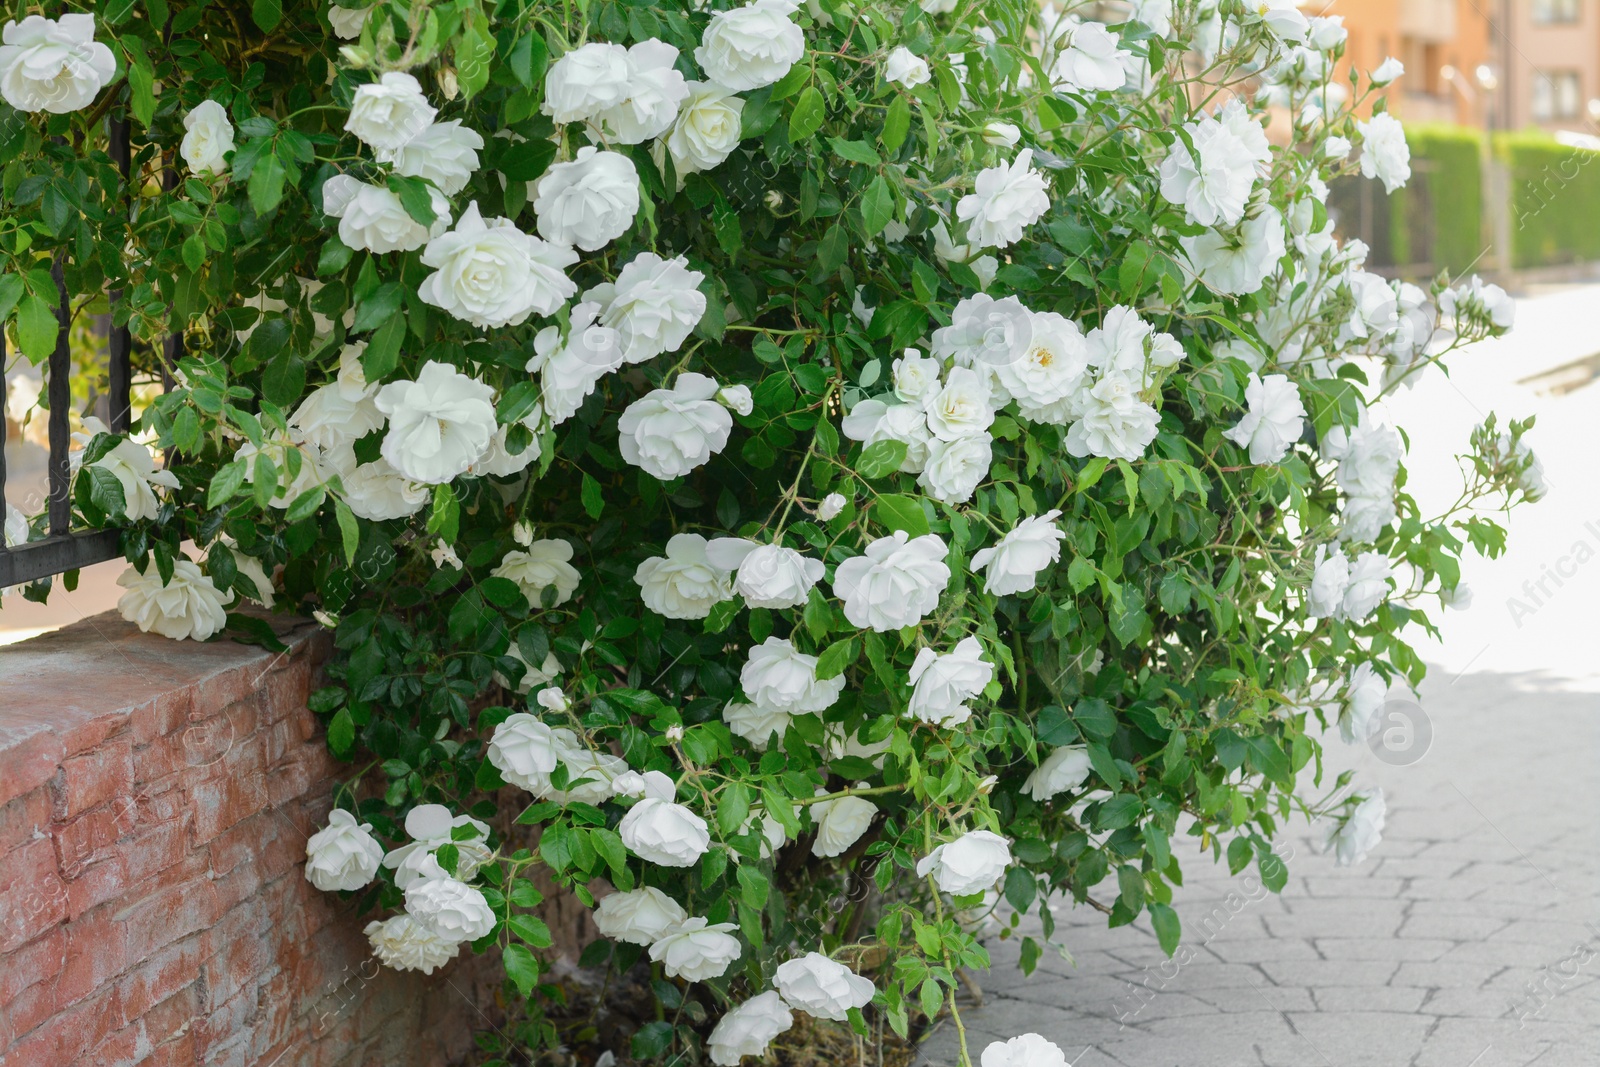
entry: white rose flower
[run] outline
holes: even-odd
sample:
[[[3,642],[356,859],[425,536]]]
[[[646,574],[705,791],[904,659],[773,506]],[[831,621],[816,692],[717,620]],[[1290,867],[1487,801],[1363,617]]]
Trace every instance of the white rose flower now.
[[[489,476],[508,478],[519,474],[540,457],[541,451],[538,434],[543,415],[541,405],[535,404],[533,411],[521,421],[533,435],[521,452],[512,454],[509,450],[508,436],[511,426],[499,425],[483,456],[469,467],[467,474],[480,477]]]
[[[1003,876],[1012,859],[1008,840],[988,830],[969,831],[955,840],[939,845],[927,856],[918,862],[916,870],[919,877],[933,876],[939,889],[953,896],[968,896],[988,890]]]
[[[903,403],[920,404],[938,389],[940,376],[943,368],[940,360],[926,357],[917,348],[907,348],[901,357],[894,359],[892,367],[892,378],[895,396]]]
[[[535,355],[526,363],[526,371],[540,374],[541,402],[552,426],[559,425],[575,414],[603,377],[621,367],[624,361],[623,341],[619,332],[596,321],[601,306],[587,301],[572,307],[567,337],[563,340],[558,326],[545,327],[535,338]]]
[[[788,712],[763,708],[747,703],[728,703],[723,709],[721,717],[732,733],[745,739],[758,751],[766,752],[771,738],[775,734],[781,739],[793,717]]]
[[[1388,194],[1406,185],[1411,174],[1409,149],[1402,124],[1387,112],[1374,115],[1369,121],[1355,123],[1363,141],[1360,165],[1363,176],[1370,179],[1376,178],[1382,181]]]
[[[424,302],[440,308],[452,316],[481,327],[495,328],[524,323],[531,314],[551,315],[576,292],[576,286],[563,272],[578,261],[578,254],[566,245],[550,243],[518,230],[509,218],[483,219],[474,200],[462,214],[452,231],[430,240],[420,259],[435,271],[420,282],[417,293]]]
[[[376,152],[378,160],[392,164],[396,174],[429,180],[446,196],[453,196],[465,188],[479,165],[478,153],[486,144],[481,134],[463,125],[460,120],[434,123],[398,149]]]
[[[742,953],[740,942],[729,933],[737,928],[732,922],[709,924],[704,917],[692,917],[674,926],[649,948],[650,960],[662,963],[666,977],[680,977],[688,981],[700,981],[721,976]]]
[[[1513,327],[1515,319],[1515,303],[1501,287],[1485,282],[1475,275],[1466,282],[1440,294],[1438,301],[1440,314],[1455,318],[1459,332],[1475,335],[1480,333],[1497,335],[1508,331]]]
[[[993,678],[994,666],[983,658],[981,644],[975,636],[968,636],[958,643],[950,653],[940,654],[927,647],[920,649],[909,672],[909,680],[913,688],[908,707],[909,714],[920,720],[947,727],[956,726],[970,719],[971,709],[965,703],[980,694]]]
[[[158,568],[150,561],[143,572],[131,565],[119,578],[117,584],[126,590],[118,600],[117,608],[124,619],[137,625],[142,632],[154,632],[175,640],[192,639],[203,642],[226,627],[225,598],[194,562],[184,557],[175,561],[171,582],[164,585]]]
[[[278,488],[268,501],[273,508],[285,509],[303,493],[325,484],[333,473],[324,462],[323,452],[315,446],[308,444],[296,444],[291,440],[279,437],[266,438],[261,447],[246,440],[235,453],[235,459],[247,463],[246,483],[254,486],[258,473],[257,455],[265,454],[272,461]]]
[[[326,13],[331,27],[338,38],[346,40],[358,39],[372,11],[372,6],[356,8],[334,5],[331,5]]]
[[[403,890],[438,866],[433,853],[448,843],[457,849],[457,878],[469,881],[493,857],[487,843],[489,825],[466,814],[454,815],[444,805],[422,803],[407,813],[404,826],[411,841],[387,853],[383,858],[383,867],[395,871],[395,885]],[[468,827],[476,832],[459,842],[453,839],[454,830]]]
[[[224,156],[235,149],[234,128],[224,107],[215,100],[205,100],[193,108],[184,118],[185,135],[178,151],[192,174],[220,174],[228,167]]]
[[[997,543],[974,554],[971,559],[972,571],[985,573],[985,592],[1000,596],[1029,591],[1036,587],[1038,573],[1059,561],[1064,534],[1055,523],[1062,512],[1051,510],[1042,515],[1023,519]]]
[[[543,591],[552,587],[556,593],[554,605],[562,604],[571,599],[579,586],[580,574],[570,563],[574,553],[570,542],[557,538],[534,541],[526,550],[510,550],[492,572],[494,576],[507,578],[515,582],[533,607],[537,608],[543,605]]]
[[[428,190],[436,219],[430,227],[419,223],[406,211],[397,194],[385,187],[363,183],[347,175],[334,175],[326,180],[322,188],[325,214],[339,220],[338,232],[340,241],[352,249],[381,253],[414,250],[445,233],[450,225],[449,204],[437,190]]]
[[[109,47],[95,40],[95,23],[93,14],[68,13],[55,20],[29,14],[20,23],[9,19],[0,34],[0,97],[19,112],[65,114],[81,110],[92,105],[101,88],[113,80],[117,62]]]
[[[428,487],[415,483],[407,478],[381,457],[370,463],[357,465],[352,446],[347,446],[329,453],[329,466],[339,475],[345,491],[344,500],[355,515],[370,521],[383,521],[408,517],[420,511],[432,498]]]
[[[1050,72],[1052,87],[1058,90],[1082,92],[1114,91],[1122,88],[1127,78],[1125,63],[1132,60],[1132,53],[1120,48],[1121,39],[1097,22],[1083,22],[1071,17],[1057,31],[1057,58]]]
[[[712,1062],[720,1067],[738,1067],[743,1056],[764,1056],[770,1043],[793,1025],[793,1015],[777,991],[769,990],[752,997],[728,1012],[720,1019],[708,1038],[707,1046]]]
[[[1015,124],[999,121],[989,122],[984,128],[983,139],[986,144],[996,147],[1007,148],[1013,147],[1020,141],[1021,131]]]
[[[980,1067],[1069,1067],[1065,1055],[1058,1046],[1035,1033],[1027,1033],[1006,1041],[996,1041],[989,1044],[981,1054]]]
[[[825,522],[830,521],[842,513],[848,502],[847,498],[842,494],[835,492],[827,495],[820,503],[817,510],[818,519]]]
[[[665,134],[673,125],[680,107],[689,95],[689,85],[674,67],[679,54],[678,49],[656,38],[633,44],[628,50],[628,77],[625,99],[599,112],[596,117],[602,129],[621,144],[638,144]]]
[[[1325,159],[1336,161],[1342,161],[1347,158],[1353,149],[1353,143],[1347,138],[1340,136],[1331,136],[1324,142],[1323,153]]]
[[[811,805],[811,815],[816,832],[811,853],[818,858],[838,857],[848,851],[869,828],[878,811],[876,806],[862,797],[849,796],[816,802]]]
[[[992,457],[992,439],[986,434],[958,439],[954,441],[934,440],[929,444],[927,461],[918,479],[918,484],[935,500],[948,504],[959,504],[970,500],[977,487],[987,478]]]
[[[1453,588],[1441,591],[1440,595],[1443,606],[1450,610],[1465,611],[1469,609],[1473,602],[1473,591],[1469,584],[1464,581],[1458,581]]]
[[[1328,820],[1323,832],[1322,851],[1333,850],[1337,866],[1352,866],[1361,863],[1373,848],[1379,844],[1386,819],[1386,803],[1382,789],[1358,793],[1352,797],[1354,807],[1349,816],[1342,820],[1324,816]]]
[[[680,187],[687,174],[711,170],[721,164],[741,142],[743,100],[726,87],[712,82],[690,82],[688,96],[680,108],[670,131],[656,146],[657,155],[663,151],[670,156]]]
[[[719,387],[713,379],[695,372],[680,373],[672,389],[655,389],[629,406],[618,419],[619,445],[623,459],[664,482],[687,474],[706,463],[726,446],[733,420],[727,410],[714,399]]]
[[[362,85],[356,90],[344,129],[378,152],[397,150],[424,131],[434,120],[437,112],[428,102],[417,79],[408,73],[390,71],[383,74],[378,82]]]
[[[536,668],[529,664],[517,643],[513,640],[504,656],[513,660],[524,668],[521,678],[515,685],[515,691],[520,695],[524,695],[553,681],[562,672],[562,666],[553,652],[547,653],[541,664]],[[505,688],[514,688],[508,677],[496,670],[493,681]]]
[[[884,73],[885,81],[901,84],[908,89],[931,81],[931,71],[927,62],[902,45],[892,51],[887,59]]]
[[[1023,789],[1037,802],[1041,803],[1057,795],[1078,790],[1087,779],[1092,769],[1086,749],[1081,746],[1069,746],[1054,749],[1029,776],[1024,783]]]
[[[1159,412],[1139,398],[1137,384],[1122,373],[1107,373],[1091,388],[1085,399],[1082,416],[1069,430],[1066,443],[1069,452],[1076,456],[1092,455],[1131,461],[1140,458],[1156,435],[1159,424]]]
[[[644,860],[663,866],[680,868],[692,866],[710,848],[710,838],[706,822],[689,808],[671,801],[648,797],[635,804],[621,820],[618,829],[623,845]]]
[[[564,804],[571,803],[600,804],[615,795],[615,781],[629,770],[625,760],[606,752],[598,752],[584,748],[573,731],[558,728],[555,732],[561,751],[561,761],[567,772],[569,785],[564,791],[550,786],[536,793],[540,798]],[[541,699],[547,694],[560,691],[547,689],[538,694]]]
[[[707,555],[713,566],[735,573],[734,589],[750,607],[780,609],[797,607],[806,603],[811,589],[823,576],[825,568],[821,561],[805,557],[795,550],[779,545],[762,545],[742,538],[716,538],[707,543]]]
[[[907,445],[906,457],[898,469],[906,473],[920,473],[926,464],[932,439],[922,403],[887,403],[878,399],[864,399],[857,403],[841,423],[842,432],[850,439],[869,444],[884,440],[898,440]]]
[[[124,503],[123,513],[129,521],[156,518],[160,505],[155,488],[177,489],[179,483],[174,473],[156,468],[154,459],[146,446],[122,436],[112,449],[87,466],[108,471],[121,486]],[[83,421],[89,438],[108,431],[98,418],[90,417]],[[85,434],[74,435],[82,439]]]
[[[706,278],[702,272],[687,269],[687,260],[682,255],[666,261],[653,252],[641,252],[621,270],[614,283],[605,283],[584,292],[583,301],[597,304],[599,324],[618,330],[627,363],[639,363],[666,352],[677,351],[706,312],[707,300],[699,288]]]
[[[1218,294],[1242,296],[1257,292],[1276,268],[1286,249],[1282,217],[1276,208],[1269,207],[1253,218],[1246,220],[1233,234],[1211,229],[1197,236],[1179,238],[1186,257],[1185,270]]]
[[[688,917],[686,911],[672,898],[656,888],[644,887],[636,890],[611,893],[600,901],[592,916],[600,933],[611,940],[649,946]]]
[[[1371,84],[1376,87],[1387,86],[1405,74],[1404,64],[1394,57],[1389,56],[1370,74]]]
[[[676,795],[676,783],[663,772],[651,770],[641,773],[629,770],[616,776],[612,784],[614,792],[618,796],[639,800],[650,798],[665,801],[672,801]]]
[[[1330,51],[1346,42],[1349,32],[1343,27],[1343,16],[1313,16],[1309,20],[1308,44],[1321,51]]]
[[[459,954],[460,942],[444,939],[431,932],[403,912],[384,921],[372,920],[364,929],[374,955],[380,963],[393,969],[417,971],[429,975]]]
[[[837,568],[833,587],[835,595],[844,601],[844,614],[853,626],[870,628],[880,633],[915,625],[936,608],[951,575],[945,560],[949,550],[939,535],[929,534],[913,539],[903,530],[871,542],[864,554],[844,561]]]
[[[776,990],[790,1006],[818,1018],[834,1021],[846,1021],[849,1010],[863,1008],[870,1003],[875,993],[875,986],[871,980],[856,974],[843,964],[817,952],[809,952],[805,956],[782,963],[773,976]]]
[[[1247,450],[1252,464],[1275,464],[1281,462],[1303,432],[1305,412],[1297,384],[1281,374],[1269,375],[1263,378],[1252,372],[1245,390],[1247,412],[1236,425],[1225,431],[1222,435]]]
[[[295,410],[289,421],[292,439],[299,443],[308,443],[328,453],[334,453],[383,427],[385,419],[374,400],[379,387],[369,386],[355,393],[353,398],[348,387],[336,381],[313,390]],[[338,462],[329,464],[337,470]]]
[[[510,716],[496,727],[486,752],[489,762],[498,769],[504,781],[536,793],[548,787],[550,774],[555,770],[559,760],[559,748],[552,728],[531,714],[518,713]]]
[[[981,293],[960,300],[953,311],[951,325],[934,331],[932,338],[932,353],[939,358],[953,358],[960,367],[969,368],[987,377],[993,377],[999,369],[1027,360],[1037,318],[1015,296],[997,300]]]
[[[553,164],[538,181],[534,206],[538,231],[545,239],[563,245],[574,245],[586,251],[598,250],[627,231],[639,209],[639,178],[633,162],[624,155],[587,146],[580,148],[571,162]]]
[[[479,890],[445,873],[431,855],[420,874],[405,890],[405,907],[407,914],[425,930],[443,939],[460,943],[479,940],[492,932],[496,924],[495,914]]]
[[[1030,343],[1018,360],[992,366],[993,378],[1001,395],[1016,399],[1022,416],[1037,421],[1064,425],[1078,394],[1084,389],[1089,368],[1089,349],[1079,325],[1056,312],[1034,313]]]
[[[705,619],[715,605],[734,596],[729,572],[711,564],[707,556],[705,538],[696,533],[675,534],[667,543],[664,556],[653,556],[638,565],[634,577],[646,606],[657,614],[674,619]]]
[[[1370,663],[1363,662],[1350,671],[1347,681],[1344,706],[1338,721],[1341,737],[1348,744],[1364,743],[1373,731],[1377,715],[1387,698],[1389,685],[1372,667]]]
[[[1344,597],[1349,584],[1349,562],[1342,549],[1332,548],[1325,544],[1318,546],[1311,585],[1307,593],[1306,608],[1308,615],[1314,618],[1338,617],[1341,613]]]
[[[1023,149],[1009,165],[1003,163],[980,172],[975,184],[975,192],[964,197],[957,203],[957,217],[969,224],[969,238],[979,247],[1003,248],[1021,239],[1023,230],[1039,220],[1050,208],[1048,185],[1043,175],[1032,169],[1032,149]]]
[[[461,474],[485,453],[497,429],[492,388],[443,363],[430,360],[423,366],[415,381],[401,380],[383,386],[374,399],[379,410],[389,417],[389,428],[382,444],[382,455],[397,471],[414,481],[431,485],[446,483]]]
[[[1184,207],[1189,221],[1203,226],[1236,225],[1242,217],[1257,176],[1257,163],[1244,143],[1228,126],[1208,114],[1184,126],[1194,147],[1193,152],[1181,139],[1175,140],[1160,169],[1162,196],[1170,202]]]
[[[1270,34],[1283,41],[1292,42],[1303,41],[1310,28],[1309,20],[1299,9],[1299,0],[1249,0],[1245,5],[1247,24],[1261,24]]]
[[[993,423],[995,414],[989,385],[977,371],[964,367],[956,367],[950,371],[942,388],[926,399],[925,413],[929,430],[936,439],[949,442],[969,437],[986,436],[988,429]]]
[[[817,657],[798,652],[789,640],[770,636],[751,650],[740,677],[743,692],[758,707],[792,714],[821,713],[836,702],[846,683],[843,676],[823,681],[816,679]]]
[[[736,91],[748,91],[772,84],[780,80],[805,52],[804,34],[790,17],[799,6],[796,0],[756,0],[745,6],[715,13],[703,35],[701,46],[695,50],[695,59],[710,81]]]
[[[335,808],[330,814],[327,826],[313,835],[307,842],[305,876],[317,889],[327,892],[357,890],[369,884],[378,870],[385,851],[370,832],[372,828],[370,823],[359,823],[350,811]]]
[[[545,97],[541,110],[558,124],[586,121],[597,117],[603,112],[622,104],[627,98],[630,87],[631,67],[628,50],[619,44],[591,42],[571,50],[550,66],[545,79]]]
[[[1350,569],[1349,582],[1342,600],[1340,615],[1352,621],[1361,621],[1371,614],[1387,597],[1390,589],[1389,581],[1393,575],[1392,567],[1384,554],[1368,551],[1358,556]]]

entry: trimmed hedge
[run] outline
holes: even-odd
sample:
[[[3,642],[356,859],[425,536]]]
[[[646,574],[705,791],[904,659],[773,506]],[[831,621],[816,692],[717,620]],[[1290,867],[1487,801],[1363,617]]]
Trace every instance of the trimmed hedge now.
[[[1413,182],[1389,197],[1392,249],[1397,264],[1430,263],[1434,269],[1449,269],[1454,276],[1471,270],[1484,252],[1483,220],[1482,155],[1485,149],[1483,133],[1472,128],[1440,124],[1407,125],[1406,133],[1413,157]]]
[[[1600,259],[1600,164],[1600,152],[1566,146],[1540,130],[1495,135],[1495,153],[1510,168],[1513,259],[1515,267],[1531,267]]]

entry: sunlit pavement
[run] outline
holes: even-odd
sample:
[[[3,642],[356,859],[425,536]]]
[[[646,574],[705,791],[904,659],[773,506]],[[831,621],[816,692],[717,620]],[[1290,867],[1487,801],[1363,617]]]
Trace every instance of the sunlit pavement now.
[[[1329,739],[1327,783],[1341,768],[1356,768],[1358,786],[1383,786],[1390,808],[1384,840],[1362,866],[1342,869],[1309,846],[1316,832],[1299,819],[1289,837],[1288,881],[1281,895],[1266,894],[1248,873],[1233,879],[1190,839],[1176,846],[1187,884],[1174,897],[1185,941],[1170,961],[1159,949],[1146,919],[1113,931],[1090,909],[1059,906],[1057,937],[1074,959],[1047,954],[1032,978],[1020,975],[1016,940],[988,940],[995,966],[979,978],[986,1002],[962,1011],[974,1063],[988,1042],[1037,1031],[1061,1046],[1073,1067],[1589,1067],[1600,1062],[1600,919],[1595,890],[1600,866],[1594,783],[1600,748],[1600,478],[1594,458],[1600,438],[1600,384],[1550,396],[1517,383],[1600,352],[1600,286],[1521,301],[1517,332],[1458,357],[1451,379],[1434,370],[1390,406],[1411,437],[1409,490],[1435,515],[1454,499],[1462,487],[1455,456],[1486,413],[1540,419],[1529,439],[1545,464],[1548,498],[1509,516],[1509,551],[1496,562],[1469,555],[1462,571],[1475,592],[1470,610],[1430,613],[1442,625],[1443,644],[1420,643],[1433,669],[1416,705],[1397,704],[1418,731],[1382,752]],[[922,1047],[929,1063],[956,1062],[957,1032],[946,1018]]]

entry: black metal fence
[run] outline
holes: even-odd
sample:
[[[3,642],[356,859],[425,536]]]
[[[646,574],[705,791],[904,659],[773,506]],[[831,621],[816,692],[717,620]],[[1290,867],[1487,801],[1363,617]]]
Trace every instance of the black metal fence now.
[[[0,535],[0,588],[24,584],[122,556],[119,529],[72,531],[70,428],[72,358],[70,347],[71,307],[59,252],[52,271],[57,287],[56,315],[59,325],[55,347],[47,362],[48,444],[46,537],[8,548]],[[108,425],[112,433],[126,433],[131,429],[132,340],[128,327],[111,325],[108,334]],[[129,125],[125,117],[108,119],[109,153],[122,175],[125,190],[130,187],[131,150]],[[0,502],[4,499],[6,476],[6,422],[0,416]],[[5,409],[7,383],[3,371],[8,356],[5,336],[0,330],[0,413]],[[124,295],[115,289],[108,294],[113,309]],[[168,342],[169,349],[181,344],[181,335],[174,335]]]

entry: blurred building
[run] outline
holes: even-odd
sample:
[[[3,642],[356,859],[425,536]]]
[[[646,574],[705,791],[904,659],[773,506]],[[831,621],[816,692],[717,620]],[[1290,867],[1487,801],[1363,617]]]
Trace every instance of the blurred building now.
[[[1349,39],[1341,79],[1350,65],[1368,72],[1390,55],[1404,62],[1407,73],[1389,93],[1391,111],[1411,122],[1443,121],[1489,129],[1543,128],[1552,131],[1600,133],[1600,0],[1335,0],[1318,13],[1343,16]]]

